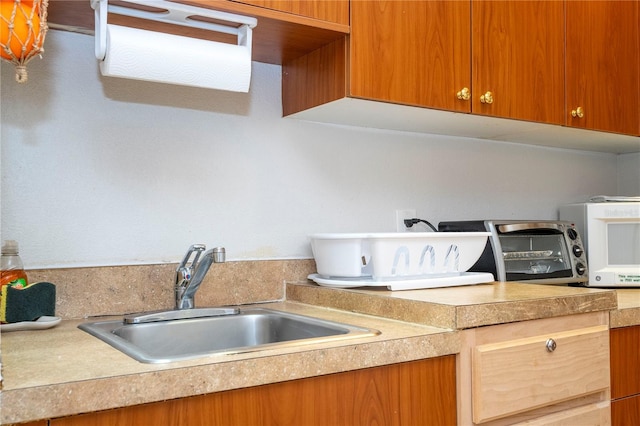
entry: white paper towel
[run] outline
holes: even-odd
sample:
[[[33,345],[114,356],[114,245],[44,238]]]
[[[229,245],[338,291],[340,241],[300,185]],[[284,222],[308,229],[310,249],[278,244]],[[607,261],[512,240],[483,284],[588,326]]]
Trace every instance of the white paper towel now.
[[[251,74],[251,53],[247,47],[197,39],[108,24],[107,29],[107,45],[105,59],[99,63],[102,75],[200,87],[248,93]]]

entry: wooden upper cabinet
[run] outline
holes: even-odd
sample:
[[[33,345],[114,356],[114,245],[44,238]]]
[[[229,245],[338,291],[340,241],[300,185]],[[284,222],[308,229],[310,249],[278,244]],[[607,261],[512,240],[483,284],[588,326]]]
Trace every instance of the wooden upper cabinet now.
[[[472,73],[473,77],[472,92],[472,112],[479,114],[555,124],[564,124],[564,1],[502,1],[472,0]]]
[[[566,22],[567,39],[566,43],[567,67],[566,95],[567,101],[566,119],[568,125],[583,128],[636,135],[640,135],[640,69],[639,0],[620,0],[590,1],[567,1]]]
[[[294,1],[290,0],[231,0],[237,2],[280,11],[308,17],[320,20],[332,22],[345,25],[349,25],[349,0],[298,0]]]
[[[465,87],[470,88],[470,3],[466,1],[416,1],[408,0],[374,1],[356,0],[351,2],[350,68],[349,72],[350,96],[360,98],[425,107],[466,112],[471,111],[469,102],[458,100],[455,94]]]
[[[403,105],[436,109],[640,136],[640,0],[351,0],[350,5],[350,34],[309,53],[283,62],[283,114],[289,115],[349,97]],[[331,109],[324,108],[320,115]],[[603,137],[594,133],[596,139]]]

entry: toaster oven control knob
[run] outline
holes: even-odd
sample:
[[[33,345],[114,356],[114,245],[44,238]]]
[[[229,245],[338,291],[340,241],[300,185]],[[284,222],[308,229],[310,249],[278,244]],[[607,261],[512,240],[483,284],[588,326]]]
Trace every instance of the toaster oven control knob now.
[[[573,254],[577,257],[581,257],[584,252],[584,251],[580,246],[576,245],[575,244],[572,248]]]
[[[583,276],[586,271],[586,266],[580,262],[576,264],[576,273],[581,276],[582,274]]]
[[[571,240],[576,240],[578,236],[578,235],[577,231],[574,228],[570,228],[567,230],[567,234]]]

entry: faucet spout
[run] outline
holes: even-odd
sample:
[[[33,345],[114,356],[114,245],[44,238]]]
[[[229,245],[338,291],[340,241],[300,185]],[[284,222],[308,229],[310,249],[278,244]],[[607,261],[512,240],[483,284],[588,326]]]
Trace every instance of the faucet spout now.
[[[205,248],[205,245],[192,245],[189,250],[183,261],[176,271],[176,309],[191,309],[195,307],[194,300],[195,294],[199,288],[207,273],[213,263],[224,263],[226,259],[225,247],[216,247],[205,252],[201,255]],[[190,266],[186,265],[194,250],[196,253],[195,257]],[[201,260],[198,262],[200,256]]]

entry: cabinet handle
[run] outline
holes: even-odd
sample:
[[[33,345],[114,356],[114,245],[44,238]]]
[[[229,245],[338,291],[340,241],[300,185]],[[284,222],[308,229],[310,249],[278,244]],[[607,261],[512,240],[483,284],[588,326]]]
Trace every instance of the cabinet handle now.
[[[582,107],[577,107],[576,109],[571,111],[571,113],[572,117],[576,118],[583,118],[584,116],[584,111]]]
[[[546,348],[548,352],[554,352],[557,346],[557,345],[554,339],[550,338],[546,341]]]
[[[457,98],[461,100],[467,101],[469,100],[471,96],[470,91],[467,87],[464,87],[464,88],[457,92]]]
[[[494,99],[493,100],[493,95],[491,91],[487,91],[485,94],[480,97],[480,102],[484,104],[492,104]]]

